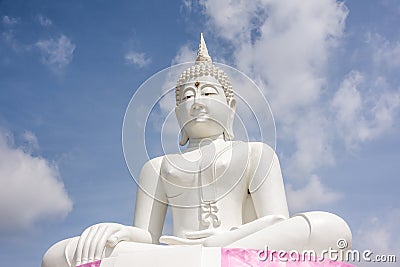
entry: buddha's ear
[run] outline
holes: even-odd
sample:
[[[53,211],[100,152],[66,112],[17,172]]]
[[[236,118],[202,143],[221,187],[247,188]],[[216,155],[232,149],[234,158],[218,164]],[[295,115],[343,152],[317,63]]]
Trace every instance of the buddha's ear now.
[[[230,108],[229,113],[228,121],[226,127],[226,128],[223,134],[224,134],[224,139],[227,140],[233,140],[234,136],[233,129],[233,122],[235,115],[236,106],[236,102],[235,99],[232,98],[229,102],[228,104]]]
[[[181,137],[179,143],[180,147],[181,146],[187,145],[185,144],[189,141],[189,137],[183,128],[182,130],[181,128],[181,135],[180,133]]]
[[[180,130],[180,136],[179,145],[181,146],[185,146],[189,139],[189,137],[185,131],[180,120],[179,110],[179,106],[177,106],[176,105],[175,110],[176,117],[178,121],[179,127],[183,127]]]
[[[233,113],[236,111],[236,100],[233,98],[231,98],[228,104],[231,109],[232,109]]]

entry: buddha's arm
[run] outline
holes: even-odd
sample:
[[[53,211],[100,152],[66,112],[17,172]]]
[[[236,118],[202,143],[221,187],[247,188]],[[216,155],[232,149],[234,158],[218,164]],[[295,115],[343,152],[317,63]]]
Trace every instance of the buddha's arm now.
[[[74,266],[96,260],[104,257],[104,251],[106,247],[114,248],[120,241],[125,241],[141,243],[153,243],[158,242],[158,238],[161,233],[162,228],[166,211],[166,205],[155,200],[152,196],[158,196],[162,197],[162,192],[159,188],[159,173],[159,169],[162,158],[156,158],[146,163],[142,169],[140,177],[139,177],[141,186],[147,190],[148,195],[138,187],[136,198],[135,219],[134,226],[130,226],[114,223],[102,223],[94,225],[86,229],[79,238],[74,255]]]
[[[265,144],[258,143],[254,143],[252,155],[258,155],[259,163],[254,165],[255,160],[250,161],[253,163],[251,167],[254,174],[251,179],[249,184],[249,188],[258,219],[269,215],[280,215],[288,218],[289,215],[286,197],[281,170],[278,157],[272,148]]]
[[[158,241],[162,231],[167,208],[166,196],[162,184],[160,177],[160,169],[162,161],[162,156],[151,160],[143,166],[139,179],[139,183],[136,195],[136,203],[134,219],[134,226],[145,230],[149,232],[152,239],[152,243],[158,243]]]

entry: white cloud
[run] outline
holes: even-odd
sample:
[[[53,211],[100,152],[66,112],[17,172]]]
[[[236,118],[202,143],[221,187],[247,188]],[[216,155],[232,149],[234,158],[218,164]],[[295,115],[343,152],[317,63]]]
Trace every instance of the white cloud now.
[[[31,152],[39,149],[39,145],[38,140],[34,133],[30,131],[24,131],[24,132],[21,137],[25,143],[23,149],[24,147],[24,151],[31,153]]]
[[[371,256],[374,257],[379,254],[382,255],[397,255],[397,261],[400,254],[400,239],[398,233],[398,223],[400,220],[400,211],[395,209],[388,210],[386,208],[384,214],[376,214],[366,219],[362,225],[355,232],[357,242],[354,247],[355,249],[364,250],[368,249],[375,253]],[[376,266],[376,263],[363,263],[356,266]],[[393,266],[397,263],[389,264],[391,263],[385,263],[389,266]]]
[[[40,24],[41,25],[45,27],[51,26],[52,24],[52,20],[51,20],[48,18],[44,16],[39,14],[37,17],[38,20]]]
[[[190,12],[192,10],[194,3],[193,4],[192,0],[183,0],[182,2],[183,6],[181,6]]]
[[[149,65],[151,63],[151,59],[144,53],[137,52],[133,51],[131,51],[126,54],[125,55],[124,57],[127,64],[132,64],[137,66],[140,68],[142,68]]]
[[[398,41],[391,42],[379,34],[375,33],[376,34],[368,33],[367,38],[367,42],[373,50],[373,59],[376,64],[385,65],[389,67],[400,67],[400,42]]]
[[[263,10],[263,1],[240,1],[218,0],[206,0],[201,2],[204,8],[205,14],[209,17],[210,21],[209,22],[218,34],[231,41],[237,44],[243,41],[249,41],[251,31],[255,25],[253,23],[260,14],[258,11]]]
[[[266,89],[276,116],[284,121],[298,118],[299,113],[298,109],[315,104],[319,99],[324,83],[325,77],[323,72],[330,49],[342,35],[347,11],[343,6],[338,4],[334,1],[273,1],[264,7],[268,17],[258,28],[248,30],[257,30],[261,36],[252,43],[251,36],[247,36],[246,45],[240,45],[236,52],[236,64],[241,68],[251,70],[255,77],[260,76],[268,85]]]
[[[2,21],[4,25],[9,26],[14,26],[14,25],[19,23],[20,21],[20,19],[18,18],[16,18],[8,16],[3,16]]]
[[[332,146],[332,133],[326,130],[330,128],[324,114],[322,114],[320,109],[310,107],[307,111],[301,112],[301,117],[298,118],[293,122],[284,126],[285,128],[284,139],[289,140],[294,139],[294,144],[295,148],[291,155],[289,155],[286,161],[286,173],[289,177],[299,179],[305,180],[320,167],[333,165],[335,162],[334,152]]]
[[[334,202],[341,198],[341,194],[335,192],[330,189],[325,187],[321,182],[319,176],[313,175],[310,180],[308,184],[304,187],[300,189],[294,189],[292,185],[288,184],[286,188],[287,194],[288,204],[292,212],[307,211],[311,209],[319,208],[323,205],[329,204]]]
[[[373,88],[369,90],[361,90],[366,86],[365,81],[365,75],[357,71],[351,71],[341,84],[339,89],[335,94],[333,99],[331,105],[335,113],[337,129],[349,148],[353,148],[362,142],[377,138],[393,126],[400,107],[400,90],[392,91],[386,89],[387,85],[384,78],[380,77],[375,81],[368,83],[370,86],[372,83]]]
[[[53,38],[36,42],[36,47],[38,47],[42,54],[42,62],[47,65],[54,66],[61,68],[67,65],[71,62],[73,57],[73,53],[76,47],[76,45],[72,43],[70,39],[64,35],[62,35],[57,39],[53,39]]]
[[[6,134],[0,131],[0,231],[18,230],[31,227],[36,221],[52,218],[63,218],[72,210],[72,203],[64,189],[57,167],[43,158],[34,156],[20,148],[13,146],[12,134]],[[24,135],[28,141],[37,146],[37,139],[32,132],[26,132]]]
[[[4,40],[14,51],[18,52],[24,47],[16,40],[15,36],[16,32],[15,27],[20,21],[20,18],[15,18],[7,16],[3,16],[2,21],[6,29],[2,32],[2,36]]]
[[[9,29],[9,30],[3,32],[2,34],[3,38],[8,45],[15,51],[17,52],[20,51],[20,47],[21,47],[17,40],[15,38],[15,31],[13,29]]]
[[[196,57],[196,51],[193,51],[188,44],[184,44],[186,45],[181,46],[177,54],[172,61],[172,64],[177,64],[189,62],[194,62],[194,61]]]

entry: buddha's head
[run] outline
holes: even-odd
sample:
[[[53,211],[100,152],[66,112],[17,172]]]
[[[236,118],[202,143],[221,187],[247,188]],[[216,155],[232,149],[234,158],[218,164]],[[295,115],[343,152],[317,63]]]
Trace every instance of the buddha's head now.
[[[234,97],[232,86],[228,76],[219,68],[213,64],[211,58],[208,54],[207,48],[201,33],[201,35],[199,47],[195,64],[182,73],[178,80],[176,88],[176,106],[175,111],[181,130],[181,136],[180,145],[184,145],[191,139],[205,139],[219,136],[223,136],[225,140],[231,140],[233,137],[233,121],[236,103]]]

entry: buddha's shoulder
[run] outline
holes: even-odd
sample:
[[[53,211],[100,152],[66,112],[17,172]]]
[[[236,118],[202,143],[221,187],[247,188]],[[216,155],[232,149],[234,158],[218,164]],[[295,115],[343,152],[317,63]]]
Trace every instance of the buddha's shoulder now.
[[[265,143],[261,142],[249,142],[249,144],[250,144],[252,148],[257,149],[267,150],[274,151],[274,148],[273,148],[269,145]]]
[[[181,153],[171,153],[152,159],[153,163],[154,161],[153,165],[159,167],[156,169],[162,169],[160,170],[171,168],[175,166],[175,165],[179,165],[184,164],[187,160],[183,154]]]
[[[152,169],[156,170],[156,171],[160,169],[163,159],[164,156],[161,156],[153,158],[148,161],[143,165],[143,169],[154,168]]]
[[[267,144],[262,142],[254,142],[236,141],[231,141],[234,146],[243,146],[241,147],[247,146],[250,153],[255,153],[260,152],[258,153],[265,152],[263,153],[268,152],[273,153],[275,152],[274,148]]]

